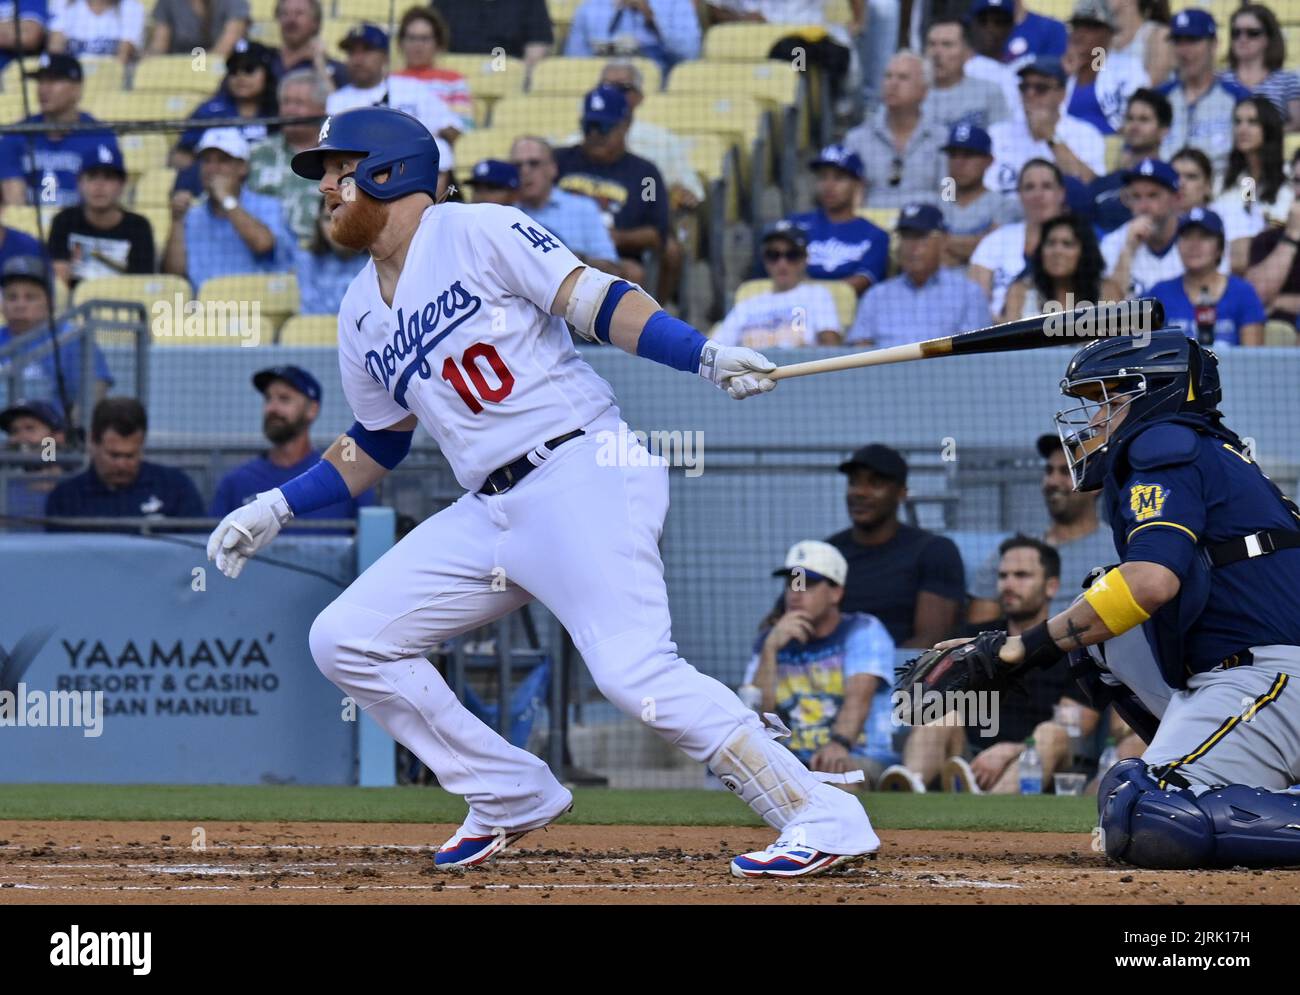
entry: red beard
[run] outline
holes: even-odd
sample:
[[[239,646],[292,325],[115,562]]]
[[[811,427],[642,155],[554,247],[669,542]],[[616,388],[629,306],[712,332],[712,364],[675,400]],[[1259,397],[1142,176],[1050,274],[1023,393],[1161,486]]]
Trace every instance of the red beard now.
[[[378,200],[357,189],[355,199],[344,206],[344,213],[331,218],[329,234],[336,241],[347,248],[357,251],[368,250],[383,230],[388,220],[389,208],[387,204]]]

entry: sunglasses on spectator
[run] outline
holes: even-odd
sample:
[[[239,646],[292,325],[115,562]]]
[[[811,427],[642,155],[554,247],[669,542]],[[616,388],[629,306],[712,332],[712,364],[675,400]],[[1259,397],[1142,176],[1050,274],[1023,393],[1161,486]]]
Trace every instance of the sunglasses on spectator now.
[[[1034,83],[1028,82],[1023,82],[1018,85],[1019,92],[1023,94],[1030,93],[1037,95],[1043,95],[1056,89],[1056,83],[1038,82]]]
[[[1242,38],[1248,38],[1255,39],[1266,35],[1265,29],[1256,27],[1254,28],[1245,27],[1243,28],[1233,28],[1231,32],[1231,36],[1234,40]]]
[[[888,181],[889,187],[896,187],[900,185],[902,176],[903,163],[900,158],[896,157],[892,160],[891,171]]]
[[[781,250],[777,249],[765,249],[763,252],[763,257],[766,262],[775,263],[783,259],[789,262],[797,262],[801,260],[805,257],[805,251],[798,249]]]

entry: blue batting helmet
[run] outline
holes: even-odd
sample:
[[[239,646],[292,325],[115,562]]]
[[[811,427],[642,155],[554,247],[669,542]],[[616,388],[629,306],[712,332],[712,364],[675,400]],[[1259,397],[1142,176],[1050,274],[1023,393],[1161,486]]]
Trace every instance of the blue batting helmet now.
[[[436,199],[439,168],[439,152],[434,137],[417,118],[393,108],[377,106],[352,109],[326,118],[321,128],[316,147],[297,153],[290,163],[296,175],[319,181],[324,174],[324,155],[328,152],[346,152],[365,156],[354,171],[357,188],[378,200],[392,200],[416,192],[425,192]],[[375,176],[386,171],[390,174],[383,183],[376,182]]]
[[[1056,422],[1077,491],[1096,490],[1103,485],[1111,451],[1141,427],[1167,416],[1186,413],[1215,414],[1222,397],[1216,355],[1177,329],[1164,329],[1148,336],[1104,338],[1089,343],[1072,358],[1060,386],[1062,394],[1084,400],[1083,405],[1056,413]]]

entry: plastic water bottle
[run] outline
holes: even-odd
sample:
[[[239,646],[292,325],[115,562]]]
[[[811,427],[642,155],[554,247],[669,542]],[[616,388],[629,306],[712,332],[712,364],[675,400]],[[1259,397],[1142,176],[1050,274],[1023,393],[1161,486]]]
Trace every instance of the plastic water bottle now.
[[[1041,794],[1043,789],[1043,773],[1041,760],[1035,746],[1035,740],[1031,737],[1025,741],[1025,748],[1019,759],[1019,769],[1020,793],[1025,795],[1034,794]]]
[[[1113,737],[1109,737],[1106,742],[1106,746],[1099,759],[1098,764],[1098,774],[1103,776],[1118,760],[1116,739]]]

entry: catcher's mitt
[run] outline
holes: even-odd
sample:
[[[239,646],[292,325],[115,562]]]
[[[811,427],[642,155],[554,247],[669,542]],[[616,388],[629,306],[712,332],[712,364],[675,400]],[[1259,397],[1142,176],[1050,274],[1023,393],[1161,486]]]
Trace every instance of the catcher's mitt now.
[[[948,702],[948,692],[956,692],[1005,690],[1012,686],[1015,675],[1020,668],[1007,665],[999,660],[999,652],[1008,638],[1005,631],[984,631],[967,643],[943,650],[931,649],[898,670],[895,685],[896,714],[907,725],[920,725],[934,717],[934,701]]]

